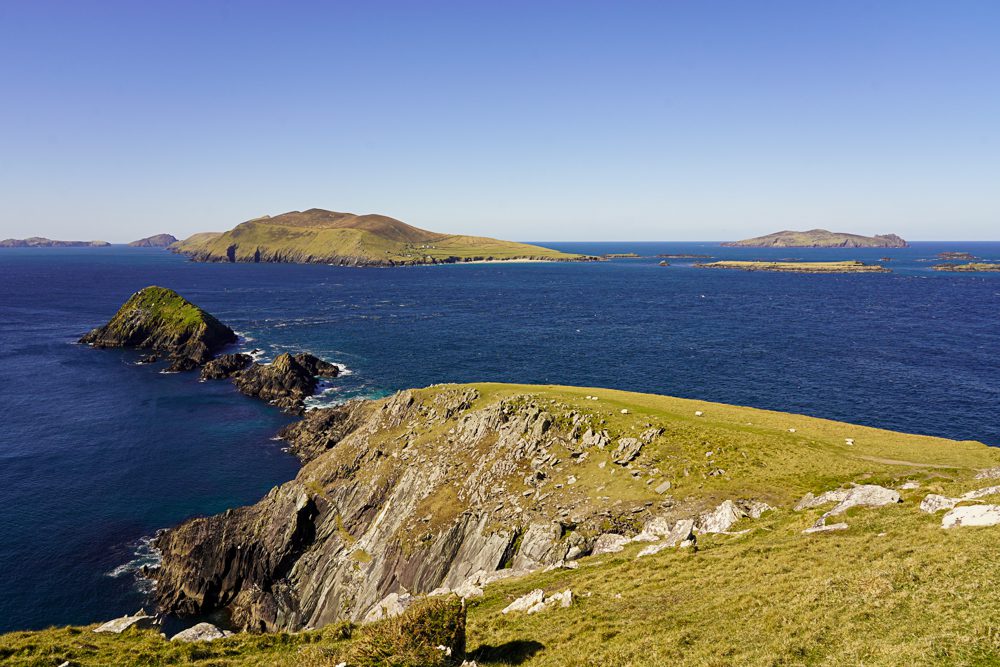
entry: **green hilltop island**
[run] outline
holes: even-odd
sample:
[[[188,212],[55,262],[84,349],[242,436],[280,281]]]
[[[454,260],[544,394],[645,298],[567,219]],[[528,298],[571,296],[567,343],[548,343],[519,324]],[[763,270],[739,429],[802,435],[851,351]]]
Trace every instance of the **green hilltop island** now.
[[[707,263],[697,263],[693,265],[697,268],[794,273],[887,273],[892,271],[878,264],[867,264],[854,260],[824,262],[820,261],[774,261],[758,260],[734,261],[726,260]]]
[[[583,255],[566,253],[534,245],[473,236],[437,233],[415,227],[393,218],[375,214],[359,215],[313,208],[302,212],[294,211],[275,216],[265,216],[247,221],[226,232],[197,234],[171,245],[171,249],[196,261],[219,262],[272,262],[319,263],[348,266],[397,266],[484,261],[584,261],[598,259]]]
[[[832,232],[822,229],[814,229],[807,231],[782,231],[763,236],[732,242],[722,243],[726,247],[761,247],[802,248],[806,247],[821,248],[901,248],[908,247],[907,242],[896,234],[878,235],[871,237],[848,233]]]

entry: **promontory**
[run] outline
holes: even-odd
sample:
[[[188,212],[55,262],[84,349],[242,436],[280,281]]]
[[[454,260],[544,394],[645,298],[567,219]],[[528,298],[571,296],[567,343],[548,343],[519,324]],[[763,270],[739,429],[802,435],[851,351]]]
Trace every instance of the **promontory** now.
[[[177,242],[177,238],[170,234],[163,233],[147,237],[128,243],[128,247],[148,247],[165,248]]]
[[[247,221],[224,233],[200,233],[174,244],[172,249],[197,261],[220,262],[273,262],[318,263],[349,266],[392,266],[506,260],[579,261],[593,258],[528,244],[473,236],[437,233],[415,227],[393,218],[374,214],[359,215],[314,208],[304,211],[293,211],[272,217],[266,216]]]
[[[807,231],[782,231],[767,235],[733,242],[722,243],[727,247],[818,247],[841,248],[902,248],[908,246],[907,242],[896,234],[876,235],[871,237],[854,234],[838,232],[833,232],[823,229],[815,229]]]

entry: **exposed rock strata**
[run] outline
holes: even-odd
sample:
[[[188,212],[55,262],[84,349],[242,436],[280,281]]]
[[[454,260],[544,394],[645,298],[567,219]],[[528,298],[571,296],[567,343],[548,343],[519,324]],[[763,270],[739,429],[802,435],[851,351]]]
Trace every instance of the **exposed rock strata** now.
[[[270,630],[318,627],[339,619],[363,620],[378,605],[396,607],[405,594],[415,596],[453,592],[474,597],[486,583],[547,566],[569,567],[572,560],[591,553],[601,533],[621,532],[624,539],[639,532],[635,506],[624,500],[599,499],[575,485],[559,482],[584,454],[599,452],[598,446],[611,441],[594,417],[525,394],[485,400],[475,388],[459,387],[402,392],[382,401],[355,401],[336,408],[313,411],[281,434],[306,463],[295,480],[274,489],[256,505],[188,522],[163,534],[156,542],[163,556],[156,593],[163,611],[193,615],[226,608],[238,627]],[[694,522],[689,515],[670,516],[668,510],[646,529],[664,546],[692,542]],[[604,548],[620,540],[604,537]],[[613,469],[593,466],[607,476]],[[642,454],[631,465],[643,465]]]
[[[245,369],[253,363],[253,359],[250,355],[242,353],[235,353],[222,355],[206,363],[202,369],[200,376],[204,380],[215,379],[225,379],[230,378]]]
[[[151,285],[133,294],[108,323],[93,330],[81,338],[79,342],[102,348],[131,348],[149,350],[169,357],[171,361],[170,371],[190,370],[209,361],[214,353],[226,345],[237,341],[236,334],[228,327],[172,290]]]

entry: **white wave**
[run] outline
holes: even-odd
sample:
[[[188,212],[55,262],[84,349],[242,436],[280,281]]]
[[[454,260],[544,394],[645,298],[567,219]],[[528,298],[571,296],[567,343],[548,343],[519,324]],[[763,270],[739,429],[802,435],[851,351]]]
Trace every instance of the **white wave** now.
[[[125,576],[131,576],[135,578],[136,589],[145,594],[149,594],[155,587],[155,581],[142,576],[142,568],[147,567],[159,567],[163,557],[153,544],[156,535],[143,537],[130,546],[134,547],[133,558],[107,572],[106,577],[119,578]]]

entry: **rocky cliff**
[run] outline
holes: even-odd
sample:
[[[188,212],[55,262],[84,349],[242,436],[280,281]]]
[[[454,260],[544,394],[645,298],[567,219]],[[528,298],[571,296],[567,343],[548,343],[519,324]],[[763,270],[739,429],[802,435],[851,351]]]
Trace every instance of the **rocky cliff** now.
[[[93,330],[82,337],[79,342],[102,348],[124,347],[149,350],[168,357],[171,361],[171,370],[189,370],[210,360],[216,351],[228,344],[236,342],[237,338],[234,332],[211,315],[170,289],[151,286],[134,293],[108,323]]]
[[[281,434],[305,463],[296,479],[272,490],[258,504],[191,521],[164,533],[156,542],[163,556],[155,593],[164,612],[193,615],[225,608],[239,627],[268,630],[318,627],[339,619],[365,619],[386,595],[404,592],[419,594],[443,587],[454,589],[485,581],[499,571],[519,572],[588,555],[601,534],[636,535],[654,511],[666,527],[671,516],[690,516],[711,500],[677,501],[662,494],[672,486],[667,473],[648,452],[664,445],[671,428],[669,423],[600,412],[529,392],[481,390],[470,386],[449,386],[402,392],[382,401],[355,401],[339,407],[313,411]]]

